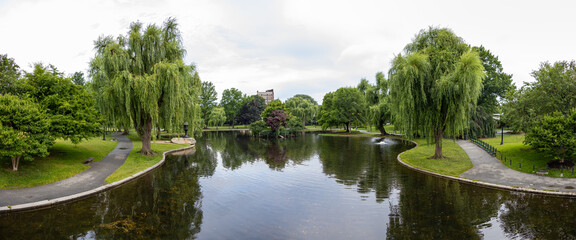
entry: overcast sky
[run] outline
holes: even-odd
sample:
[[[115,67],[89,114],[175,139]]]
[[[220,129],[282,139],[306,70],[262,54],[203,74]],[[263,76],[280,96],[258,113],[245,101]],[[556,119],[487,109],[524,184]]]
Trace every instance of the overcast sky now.
[[[234,87],[251,96],[258,90],[274,89],[276,97],[284,101],[296,94],[309,94],[320,103],[324,94],[340,87],[355,86],[363,76],[373,83],[375,73],[381,71],[387,74],[393,55],[400,53],[419,31],[430,26],[450,28],[469,44],[476,46],[483,45],[499,58],[506,72],[512,74],[517,86],[533,80],[529,73],[538,68],[541,62],[576,59],[575,1],[509,1],[503,0],[473,1],[409,1],[355,0],[351,1],[331,0],[197,0],[187,1],[137,0],[94,1],[43,0],[0,0],[0,54],[8,54],[24,70],[30,70],[30,64],[36,62],[49,63],[68,74],[78,71],[87,72],[90,59],[94,57],[93,42],[101,35],[113,35],[126,34],[130,23],[135,21],[160,25],[169,17],[175,17],[178,21],[187,53],[185,61],[196,63],[202,80],[214,83],[220,97],[223,90]]]

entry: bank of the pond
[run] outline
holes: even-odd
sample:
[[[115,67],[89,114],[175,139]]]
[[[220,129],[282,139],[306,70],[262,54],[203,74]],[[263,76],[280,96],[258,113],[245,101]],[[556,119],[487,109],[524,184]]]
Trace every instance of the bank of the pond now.
[[[410,169],[431,175],[490,188],[491,188],[560,196],[576,197],[576,179],[560,179],[519,172],[506,167],[495,158],[479,147],[468,141],[458,140],[458,143],[451,141],[447,144],[448,141],[443,141],[443,151],[447,158],[442,160],[428,159],[428,157],[433,155],[434,149],[433,144],[425,144],[425,140],[416,140],[414,148],[398,155],[397,160],[402,164]]]
[[[153,143],[152,147],[155,152],[164,152],[151,157],[139,157],[137,152],[141,147],[141,141],[136,141],[130,144],[134,145],[130,154],[133,157],[128,157],[123,165],[112,175],[106,179],[107,184],[74,194],[68,194],[64,191],[60,196],[45,200],[21,204],[0,206],[0,213],[9,212],[25,211],[46,208],[59,204],[80,200],[101,192],[109,190],[136,179],[163,165],[167,154],[178,152],[188,153],[188,151],[193,151],[194,145],[182,144]],[[18,193],[19,189],[10,189],[6,191],[16,191],[9,194],[13,196],[18,194],[22,195],[24,192]],[[38,186],[36,189],[42,188],[44,186]],[[116,174],[122,167],[124,169]],[[132,141],[135,137],[130,136]],[[46,190],[51,190],[47,188]],[[19,197],[24,198],[24,196]]]
[[[442,140],[442,151],[445,158],[441,159],[430,159],[430,157],[434,155],[435,147],[435,143],[429,143],[424,139],[416,139],[413,141],[417,146],[399,155],[399,159],[404,163],[412,167],[444,175],[452,176],[456,177],[473,167],[472,162],[466,153],[455,141],[446,139]]]
[[[163,152],[165,152],[176,149],[180,149],[190,147],[190,144],[179,144],[167,143],[164,141],[156,141],[151,143],[151,149],[158,154],[151,156],[145,156],[137,152],[142,148],[142,143],[139,137],[135,134],[130,134],[126,136],[133,142],[133,147],[131,151],[123,165],[105,180],[108,183],[112,183],[124,179],[144,170],[161,162],[164,158]]]

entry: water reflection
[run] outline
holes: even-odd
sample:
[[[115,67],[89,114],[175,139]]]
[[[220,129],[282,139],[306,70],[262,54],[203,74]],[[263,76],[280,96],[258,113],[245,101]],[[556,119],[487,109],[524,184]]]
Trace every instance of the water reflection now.
[[[169,156],[165,165],[158,170],[133,182],[90,198],[46,210],[0,215],[0,239],[233,239],[492,239],[576,239],[574,199],[495,190],[460,183],[413,172],[396,163],[397,154],[411,147],[397,139],[326,137],[310,134],[282,140],[258,140],[242,133],[228,133],[216,132],[199,139],[194,154]]]

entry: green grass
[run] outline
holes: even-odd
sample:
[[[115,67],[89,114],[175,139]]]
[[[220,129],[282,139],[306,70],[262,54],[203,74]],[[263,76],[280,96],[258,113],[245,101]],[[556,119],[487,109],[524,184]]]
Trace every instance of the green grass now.
[[[211,131],[228,130],[244,130],[248,129],[248,125],[235,125],[233,129],[230,125],[225,125],[217,128],[215,127],[209,127],[206,129],[202,129],[205,131]]]
[[[324,136],[337,136],[356,137],[376,137],[381,135],[378,133],[361,133],[357,131],[352,131],[349,133],[348,133],[344,131],[336,131],[338,132],[323,133],[319,135]]]
[[[121,167],[106,179],[106,183],[111,183],[125,178],[131,176],[136,173],[146,169],[152,166],[162,160],[163,153],[170,150],[182,148],[191,146],[188,144],[180,144],[158,143],[151,143],[152,150],[156,152],[156,155],[152,156],[144,156],[137,152],[141,150],[142,144],[139,137],[134,133],[132,133],[127,136],[133,143],[133,148],[125,162]]]
[[[521,172],[530,173],[534,173],[533,168],[535,171],[542,170],[546,170],[546,163],[552,160],[551,157],[542,152],[539,152],[530,148],[531,147],[523,143],[525,136],[518,134],[504,134],[504,144],[500,146],[501,140],[500,136],[493,138],[485,138],[481,140],[495,147],[506,157],[507,161],[502,163],[510,168]],[[555,177],[561,177],[561,170],[550,170],[546,176]],[[563,178],[573,178],[572,170],[564,171]],[[496,157],[502,161],[501,153],[498,153]],[[509,160],[513,160],[511,165]]]
[[[434,155],[435,147],[433,143],[428,144],[425,139],[416,139],[418,146],[401,154],[401,160],[406,163],[414,167],[433,172],[451,176],[458,176],[474,166],[468,156],[465,152],[458,144],[451,140],[445,139],[443,141],[443,155],[447,158],[441,159],[430,159],[430,157]]]
[[[117,146],[117,142],[109,140],[113,138],[108,138],[104,142],[99,136],[82,142],[75,146],[69,141],[61,140],[57,140],[55,144],[50,150],[50,156],[43,158],[38,158],[31,162],[21,161],[17,172],[11,170],[11,161],[5,161],[0,170],[0,188],[4,189],[13,188],[21,188],[32,187],[51,183],[71,177],[89,168],[89,166],[83,164],[89,157],[94,157],[94,161],[99,161]]]

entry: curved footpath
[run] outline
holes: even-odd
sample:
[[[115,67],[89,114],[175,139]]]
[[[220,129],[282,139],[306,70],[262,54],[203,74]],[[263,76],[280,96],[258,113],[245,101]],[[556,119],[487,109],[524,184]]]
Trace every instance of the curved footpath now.
[[[555,178],[519,172],[511,169],[505,166],[497,159],[489,154],[484,150],[470,141],[458,140],[457,144],[463,148],[475,166],[462,174],[458,177],[444,175],[417,168],[407,164],[400,159],[400,154],[398,157],[399,162],[411,169],[433,175],[458,181],[493,188],[553,195],[576,197],[576,178]]]
[[[110,135],[117,138],[118,146],[100,161],[91,163],[92,167],[70,178],[57,182],[36,187],[19,189],[0,189],[0,214],[4,212],[12,212],[29,210],[49,207],[54,205],[77,200],[114,188],[131,181],[161,166],[164,162],[167,154],[194,148],[194,145],[178,149],[175,149],[164,152],[162,160],[154,165],[131,176],[109,184],[105,183],[105,179],[123,165],[132,149],[132,142],[120,133]],[[190,152],[184,152],[185,155]]]
[[[117,138],[118,143],[115,149],[112,151],[100,161],[96,162],[92,162],[90,168],[72,177],[53,183],[30,188],[12,189],[0,189],[0,207],[8,206],[12,206],[59,198],[84,192],[95,189],[106,184],[105,179],[119,168],[124,163],[132,149],[132,142],[126,137],[118,133],[110,136]]]

